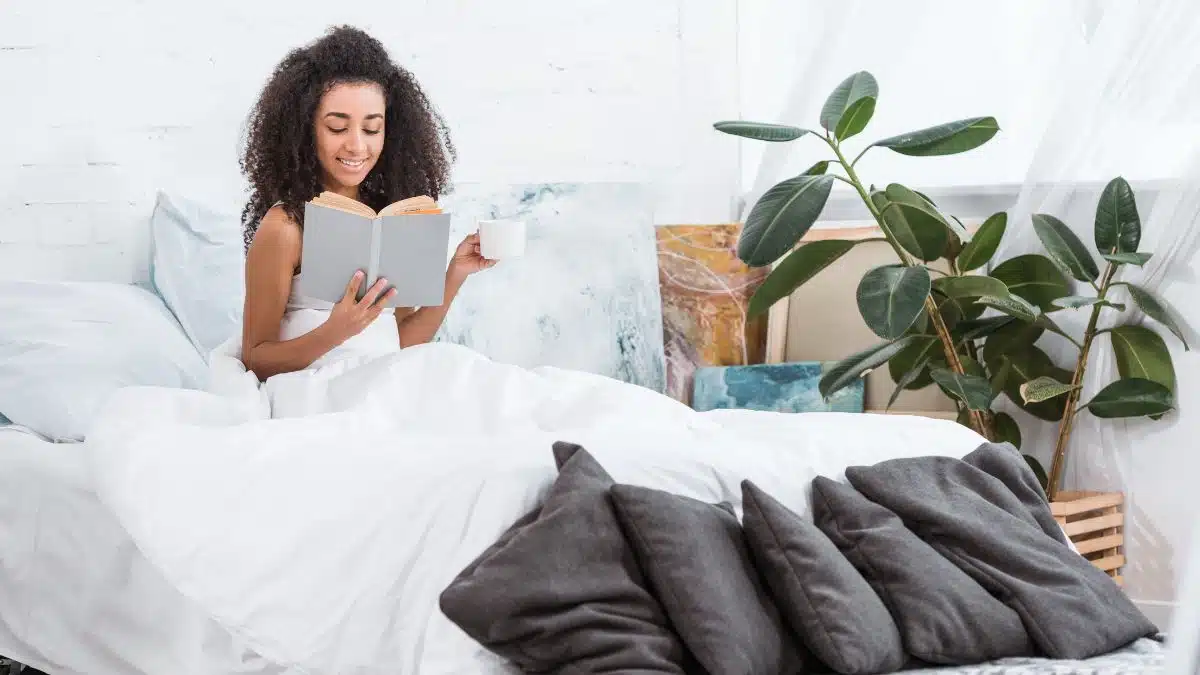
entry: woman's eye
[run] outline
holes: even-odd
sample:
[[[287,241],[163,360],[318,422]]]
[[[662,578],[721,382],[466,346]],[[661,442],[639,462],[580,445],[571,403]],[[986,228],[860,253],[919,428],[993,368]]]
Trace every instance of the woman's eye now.
[[[375,129],[377,130],[364,130],[365,133],[369,135],[375,135],[379,134],[381,130]]]
[[[332,133],[337,134],[345,132],[347,129],[343,128],[339,129],[333,128],[328,128],[328,130]]]

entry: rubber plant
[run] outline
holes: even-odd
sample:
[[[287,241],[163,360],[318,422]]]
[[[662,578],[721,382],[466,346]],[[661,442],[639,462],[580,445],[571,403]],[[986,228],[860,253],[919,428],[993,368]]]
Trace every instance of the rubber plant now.
[[[1089,250],[1067,225],[1051,214],[1033,214],[1033,228],[1053,260],[1078,283],[1092,289],[1093,295],[1064,295],[1052,301],[1060,309],[1090,308],[1090,315],[1078,349],[1073,371],[1065,371],[1062,378],[1047,374],[1021,384],[1020,393],[1026,405],[1061,400],[1062,414],[1046,486],[1049,499],[1053,501],[1060,489],[1069,441],[1076,416],[1085,410],[1097,418],[1161,417],[1174,407],[1176,377],[1170,352],[1159,333],[1144,325],[1121,321],[1127,305],[1113,301],[1111,293],[1122,288],[1143,313],[1167,329],[1189,349],[1178,319],[1162,301],[1145,289],[1117,278],[1126,265],[1143,266],[1152,254],[1138,251],[1141,235],[1141,222],[1133,190],[1126,180],[1117,176],[1106,185],[1097,204],[1094,227],[1094,247],[1105,262],[1102,270]],[[1102,335],[1107,335],[1117,366],[1118,378],[1101,389],[1086,402],[1080,405],[1081,391],[1091,349]],[[1104,314],[1116,314],[1113,326],[1099,328]]]
[[[777,264],[751,299],[748,314],[759,315],[862,242],[886,240],[899,261],[868,270],[857,285],[857,304],[865,324],[884,341],[843,359],[824,375],[818,387],[825,397],[886,363],[898,386],[892,400],[903,390],[936,384],[956,401],[963,422],[991,440],[1020,440],[1017,425],[1009,415],[991,411],[991,404],[1001,391],[1023,405],[1016,387],[1039,376],[1061,374],[1023,347],[1044,329],[1058,330],[1044,313],[1057,288],[1065,295],[1066,281],[1052,262],[1043,256],[1021,256],[1000,264],[987,276],[975,272],[989,263],[1007,227],[1005,213],[992,214],[972,236],[958,218],[944,214],[926,195],[897,182],[880,189],[862,182],[855,167],[872,147],[914,157],[946,156],[970,151],[988,142],[1000,129],[994,116],[969,118],[879,140],[866,146],[850,161],[844,143],[865,130],[874,113],[879,91],[875,77],[863,70],[844,79],[827,98],[820,113],[820,130],[751,121],[720,121],[713,126],[724,133],[765,142],[788,142],[815,137],[833,154],[802,173],[770,187],[750,209],[738,241],[738,257],[751,267]],[[796,246],[821,215],[836,180],[851,185],[877,223],[882,237],[859,240],[818,240]],[[981,360],[979,348],[990,344],[995,355],[1012,349],[1018,354],[1003,362]],[[1055,402],[1026,405],[1055,420]],[[1002,312],[1001,316],[981,318],[989,306]]]

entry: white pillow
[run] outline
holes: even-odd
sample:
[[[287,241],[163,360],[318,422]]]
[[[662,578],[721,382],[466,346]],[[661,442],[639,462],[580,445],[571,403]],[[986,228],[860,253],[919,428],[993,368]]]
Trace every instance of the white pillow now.
[[[0,281],[0,411],[15,424],[26,426],[57,441],[83,440],[99,408],[118,387],[137,385],[151,385],[194,389],[206,386],[207,366],[160,298],[137,286],[107,283]]]
[[[151,218],[153,248],[151,278],[154,288],[178,320],[188,337],[206,359],[211,351],[240,329],[244,290],[244,252],[240,218],[221,213],[196,200],[160,191]]]

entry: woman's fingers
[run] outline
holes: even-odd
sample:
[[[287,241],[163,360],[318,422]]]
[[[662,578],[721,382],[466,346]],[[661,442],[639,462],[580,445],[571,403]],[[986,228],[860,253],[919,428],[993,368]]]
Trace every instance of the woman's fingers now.
[[[344,297],[345,300],[353,301],[357,296],[358,291],[365,275],[362,271],[357,271],[351,278],[348,284]]]
[[[366,308],[372,306],[380,294],[387,284],[386,278],[380,278],[372,285],[359,303],[360,306]]]

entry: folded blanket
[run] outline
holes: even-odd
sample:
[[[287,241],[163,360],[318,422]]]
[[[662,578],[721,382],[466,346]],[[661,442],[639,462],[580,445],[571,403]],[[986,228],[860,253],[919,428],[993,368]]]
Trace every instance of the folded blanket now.
[[[1110,652],[1139,638],[1153,635],[1158,631],[1106,574],[1064,544],[1044,499],[1037,499],[1028,486],[1032,474],[1011,445],[987,443],[960,460],[946,457],[924,457],[889,460],[870,466],[849,467],[845,473],[849,482],[869,499],[897,514],[905,525],[994,596],[1018,612],[1033,642],[1051,658],[1082,659]]]

